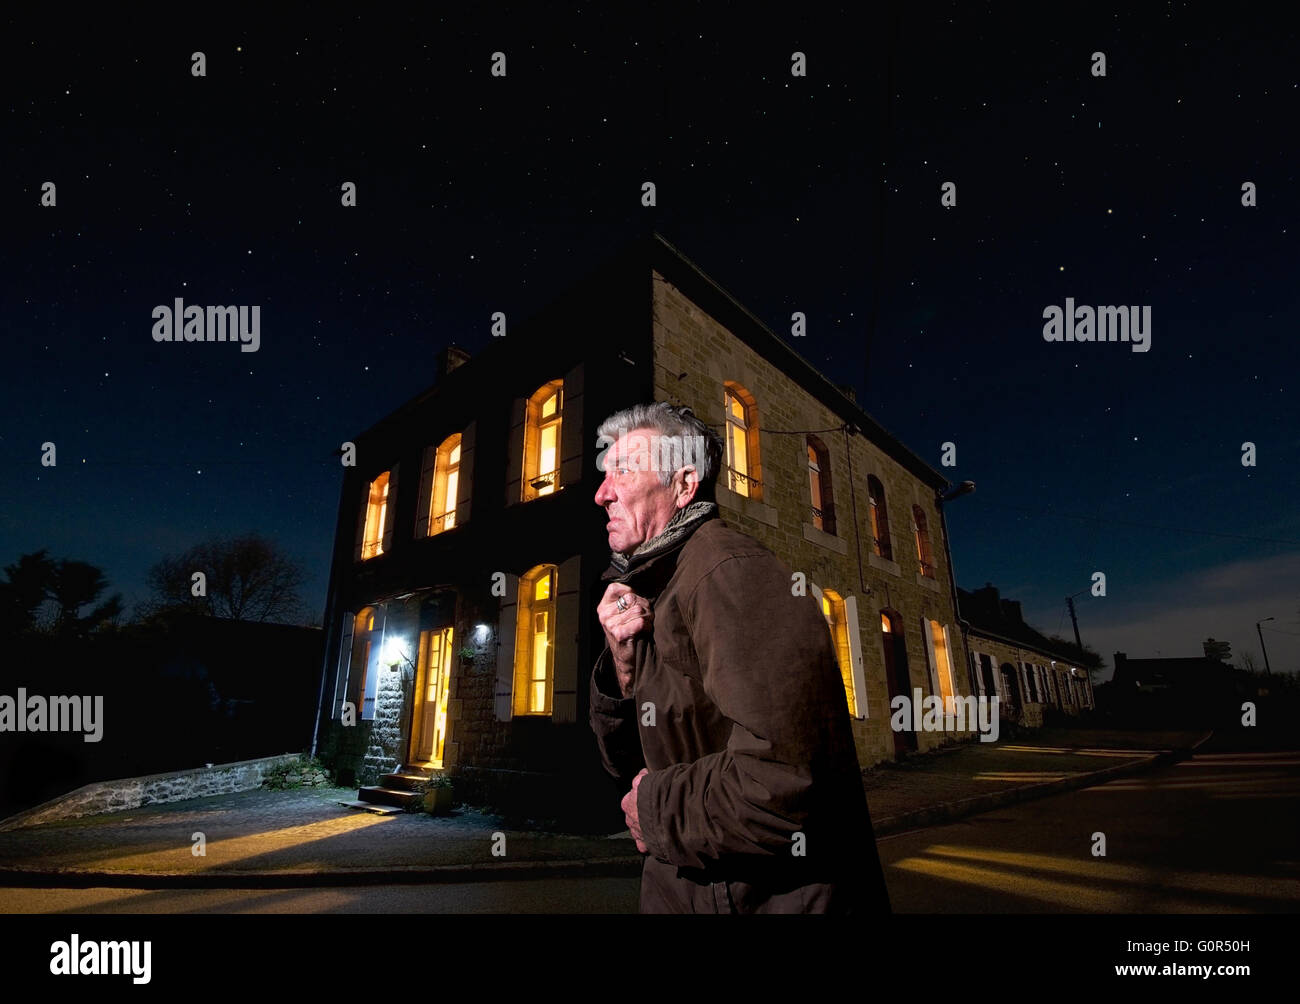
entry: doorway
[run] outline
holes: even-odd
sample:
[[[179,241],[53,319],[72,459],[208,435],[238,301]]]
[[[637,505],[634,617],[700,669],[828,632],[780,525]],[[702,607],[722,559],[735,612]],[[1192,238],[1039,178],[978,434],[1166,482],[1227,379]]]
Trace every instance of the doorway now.
[[[885,666],[885,673],[892,705],[893,697],[904,696],[910,704],[913,696],[904,635],[902,631],[900,616],[893,611],[881,610],[881,627]],[[911,728],[892,730],[895,756],[899,758],[909,752],[915,752],[918,747],[917,736]],[[908,715],[909,722],[913,716]]]
[[[447,726],[447,707],[452,662],[454,634],[452,626],[422,631],[420,636],[418,669],[414,692],[415,703],[411,744],[411,764],[442,769]]]

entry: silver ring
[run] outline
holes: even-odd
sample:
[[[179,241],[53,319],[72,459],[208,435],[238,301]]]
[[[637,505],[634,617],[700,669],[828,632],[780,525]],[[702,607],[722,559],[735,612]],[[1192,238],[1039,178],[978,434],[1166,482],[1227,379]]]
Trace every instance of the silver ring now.
[[[616,606],[619,612],[624,612],[628,609],[628,605],[626,598],[626,594],[620,596],[616,602]]]

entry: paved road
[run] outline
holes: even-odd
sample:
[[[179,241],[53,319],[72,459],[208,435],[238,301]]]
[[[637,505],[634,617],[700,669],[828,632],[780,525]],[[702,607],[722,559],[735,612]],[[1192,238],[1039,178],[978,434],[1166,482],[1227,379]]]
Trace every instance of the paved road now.
[[[982,814],[957,823],[881,838],[879,844],[895,912],[974,913],[1051,912],[1213,913],[1300,912],[1300,755],[1291,753],[1205,755],[1103,785]],[[1093,856],[1094,833],[1104,833],[1106,857]]]
[[[577,914],[637,913],[639,877],[626,878],[554,879],[313,889],[249,890],[151,890],[98,888],[84,889],[0,889],[0,913],[93,913],[97,914],[214,913],[323,913],[462,914],[486,913]]]
[[[1298,912],[1300,908],[1300,759],[1297,753],[1225,753],[1205,755],[1115,782],[982,814],[957,823],[880,838],[879,844],[895,912],[1010,913],[1014,912],[1153,913]],[[221,913],[636,913],[638,878],[561,878],[494,882],[281,890],[0,889],[0,913],[53,912],[130,913],[216,912]],[[1106,856],[1094,856],[1095,833],[1105,834]]]

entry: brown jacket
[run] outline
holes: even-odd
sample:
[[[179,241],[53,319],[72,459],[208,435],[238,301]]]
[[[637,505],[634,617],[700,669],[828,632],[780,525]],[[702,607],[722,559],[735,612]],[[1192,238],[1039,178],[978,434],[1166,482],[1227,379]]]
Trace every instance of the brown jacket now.
[[[592,674],[590,719],[606,770],[627,789],[643,765],[650,770],[638,787],[637,813],[649,853],[643,869],[640,910],[645,913],[732,913],[881,912],[889,907],[850,727],[846,696],[829,631],[814,598],[792,595],[792,571],[761,544],[715,517],[702,522],[679,547],[651,558],[620,576],[612,566],[602,578],[623,581],[654,604],[653,636],[637,639],[634,696],[621,698],[607,645]]]

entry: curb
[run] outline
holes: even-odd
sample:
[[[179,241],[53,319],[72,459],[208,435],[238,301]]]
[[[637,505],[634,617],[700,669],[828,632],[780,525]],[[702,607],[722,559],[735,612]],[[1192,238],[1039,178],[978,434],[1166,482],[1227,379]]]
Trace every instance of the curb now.
[[[339,869],[324,871],[286,870],[136,873],[72,870],[44,871],[33,869],[0,868],[0,887],[86,888],[95,887],[153,889],[302,888],[426,884],[584,877],[591,878],[640,876],[644,858],[639,854],[590,861],[578,860],[507,862],[477,864]]]
[[[873,821],[873,832],[878,837],[945,823],[1000,807],[1069,791],[1090,787],[1188,758],[1212,736],[1214,732],[1208,732],[1189,747],[1165,751],[1122,765],[1051,781],[1021,786],[935,805]]]

